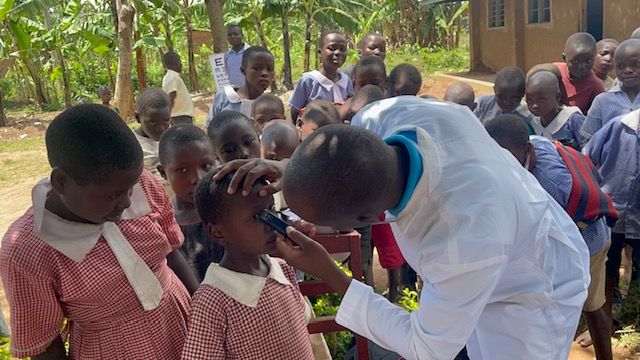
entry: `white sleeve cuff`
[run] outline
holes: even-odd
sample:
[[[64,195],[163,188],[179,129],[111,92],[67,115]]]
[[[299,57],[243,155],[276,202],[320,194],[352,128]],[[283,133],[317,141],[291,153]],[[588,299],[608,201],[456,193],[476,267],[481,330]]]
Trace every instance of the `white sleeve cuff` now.
[[[357,313],[362,310],[362,306],[366,299],[370,296],[373,291],[371,287],[357,280],[352,280],[341,302],[336,318],[337,323],[347,328],[353,328],[349,325],[355,322],[364,322]]]

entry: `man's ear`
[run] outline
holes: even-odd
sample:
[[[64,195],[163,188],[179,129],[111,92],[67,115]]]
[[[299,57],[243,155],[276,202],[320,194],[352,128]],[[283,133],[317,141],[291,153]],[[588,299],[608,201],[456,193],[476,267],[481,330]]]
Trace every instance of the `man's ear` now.
[[[566,57],[564,53],[563,51],[562,56],[563,61],[567,62],[566,61]]]
[[[134,112],[134,116],[137,122],[140,123],[141,123],[140,117],[138,113],[136,112]]]
[[[54,167],[51,173],[50,178],[50,182],[53,188],[56,192],[60,194],[64,194],[65,190],[69,187],[69,182],[72,180],[64,170],[58,167]]]
[[[244,66],[241,66],[240,69],[241,74],[242,74],[246,76],[245,70]]]
[[[221,225],[214,224],[210,223],[209,223],[205,226],[207,226],[207,230],[209,237],[219,245],[224,246],[226,246],[228,243],[227,239],[224,237]]]
[[[163,179],[167,180],[167,176],[164,168],[162,164],[161,165],[160,163],[156,165],[156,168],[160,174]]]

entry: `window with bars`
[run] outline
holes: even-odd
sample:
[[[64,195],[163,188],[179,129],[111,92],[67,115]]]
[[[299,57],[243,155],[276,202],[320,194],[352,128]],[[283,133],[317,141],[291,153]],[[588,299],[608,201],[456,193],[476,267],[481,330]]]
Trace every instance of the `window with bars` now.
[[[550,22],[550,15],[551,9],[550,4],[551,0],[528,0],[528,23],[530,24],[543,23]]]
[[[505,23],[504,14],[504,0],[488,0],[488,27],[491,28],[504,27],[504,21]]]

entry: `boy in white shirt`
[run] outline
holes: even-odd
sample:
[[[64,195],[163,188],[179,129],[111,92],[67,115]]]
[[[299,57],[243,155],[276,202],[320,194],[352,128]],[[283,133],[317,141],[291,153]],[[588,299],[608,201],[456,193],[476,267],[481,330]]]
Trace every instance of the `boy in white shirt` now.
[[[182,68],[180,57],[174,52],[168,52],[163,57],[163,61],[166,72],[162,84],[162,88],[169,96],[171,100],[171,125],[182,124],[193,124],[193,102],[186,86],[180,75]]]

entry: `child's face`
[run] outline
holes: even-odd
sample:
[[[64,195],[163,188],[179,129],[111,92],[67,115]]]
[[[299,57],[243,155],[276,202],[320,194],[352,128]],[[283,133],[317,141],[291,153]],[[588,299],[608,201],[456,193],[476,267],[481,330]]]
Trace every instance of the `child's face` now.
[[[260,158],[260,146],[257,132],[253,126],[248,121],[235,121],[222,128],[216,136],[221,141],[216,141],[217,146],[214,150],[219,160],[224,163],[237,159]]]
[[[114,222],[118,220],[125,209],[131,205],[130,198],[133,186],[138,182],[142,169],[142,164],[128,170],[112,169],[102,183],[91,183],[81,185],[67,175],[58,173],[54,170],[52,174],[52,183],[60,197],[62,203],[68,211],[80,218],[95,224],[101,224],[105,222]]]
[[[318,125],[313,121],[312,120],[307,118],[308,119],[300,119],[297,124],[298,130],[300,136],[300,140],[303,141],[309,136],[316,130],[318,129]]]
[[[169,106],[159,108],[151,108],[136,115],[137,120],[140,124],[143,132],[147,137],[158,142],[163,133],[170,127],[171,109]]]
[[[386,90],[386,74],[376,71],[372,69],[370,70],[366,68],[356,73],[355,82],[355,87],[356,89],[370,84],[379,87],[384,93]]]
[[[267,104],[258,106],[254,109],[253,118],[256,128],[261,134],[265,125],[270,121],[276,119],[284,119],[284,109],[279,106],[274,106],[270,104]]]
[[[588,48],[582,47],[577,48],[573,47],[569,47],[564,55],[565,60],[569,73],[573,79],[582,79],[591,74],[595,59],[595,53]]]
[[[110,91],[108,90],[106,90],[99,93],[100,100],[101,100],[103,104],[106,104],[110,102],[112,96]]]
[[[280,161],[284,159],[289,159],[295,150],[295,146],[279,146],[274,141],[269,144],[262,142],[261,145],[261,158],[263,159]]]
[[[614,65],[614,54],[617,47],[616,43],[609,42],[605,42],[598,45],[593,70],[597,74],[607,74],[613,69]]]
[[[265,91],[270,86],[274,79],[274,57],[267,53],[255,53],[248,62],[247,68],[241,68],[241,72],[246,76],[246,83],[248,86],[257,90],[261,93]]]
[[[622,51],[615,54],[616,73],[617,77],[622,83],[625,88],[636,88],[640,86],[640,48],[633,48],[632,46],[628,46]]]
[[[169,157],[166,163],[161,165],[161,173],[169,182],[177,198],[184,202],[193,204],[195,189],[198,183],[205,174],[213,169],[215,161],[215,157],[211,146],[208,141],[200,141],[190,143],[174,151]]]
[[[512,85],[506,84],[500,84],[496,83],[494,87],[495,98],[496,102],[500,108],[504,113],[510,113],[515,110],[522,100],[523,94],[519,93],[517,87]]]
[[[213,224],[209,226],[210,235],[228,250],[232,254],[246,254],[250,255],[271,254],[277,250],[275,243],[277,232],[257,218],[257,217],[264,209],[273,209],[274,205],[273,196],[259,196],[257,192],[257,187],[254,186],[250,195],[244,196],[238,193],[230,196],[227,200],[227,210],[220,224]]]
[[[325,36],[323,40],[323,46],[319,51],[323,67],[327,67],[336,70],[344,64],[346,58],[347,42],[344,36],[338,33],[332,33]]]
[[[532,114],[539,117],[545,117],[555,111],[560,105],[560,99],[561,95],[559,92],[555,94],[540,86],[526,86],[526,101],[529,109]]]
[[[370,36],[364,41],[363,48],[359,49],[359,53],[362,57],[367,56],[378,56],[384,61],[386,54],[386,42],[382,36]]]

